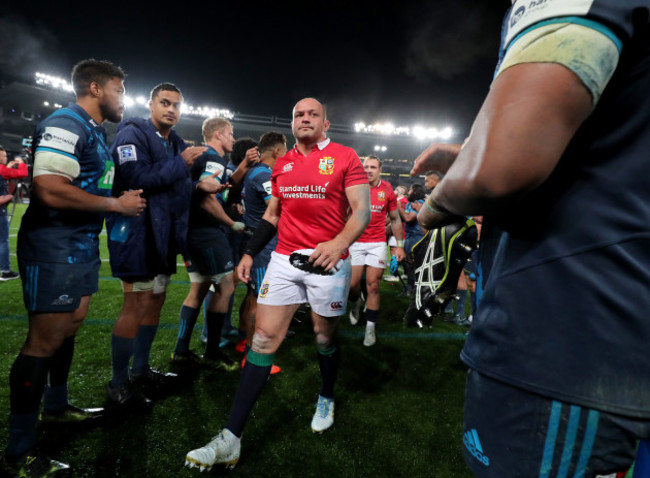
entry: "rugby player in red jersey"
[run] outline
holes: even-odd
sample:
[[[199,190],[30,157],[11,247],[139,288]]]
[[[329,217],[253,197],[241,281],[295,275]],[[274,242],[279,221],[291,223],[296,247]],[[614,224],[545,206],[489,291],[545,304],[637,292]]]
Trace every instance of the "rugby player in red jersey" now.
[[[387,263],[386,220],[386,214],[390,217],[391,229],[396,240],[395,254],[398,262],[405,258],[402,223],[399,214],[396,196],[390,184],[380,179],[382,164],[380,159],[375,156],[369,156],[363,163],[369,181],[371,200],[371,220],[365,231],[350,248],[352,260],[352,273],[350,298],[352,305],[350,312],[350,322],[354,325],[358,322],[361,303],[360,284],[364,271],[366,279],[366,327],[363,345],[372,346],[376,341],[375,325],[378,317],[380,304],[379,285]]]
[[[239,277],[245,282],[249,281],[253,258],[278,231],[278,245],[273,254],[260,290],[254,337],[226,427],[205,446],[191,451],[185,456],[188,467],[211,468],[216,462],[233,468],[240,456],[240,438],[246,421],[269,376],[275,353],[286,334],[292,317],[301,303],[309,302],[312,309],[313,326],[316,337],[322,384],[311,426],[313,432],[321,432],[332,426],[334,419],[334,384],[340,360],[340,353],[335,334],[340,317],[345,314],[351,271],[348,248],[361,234],[370,221],[370,201],[368,180],[358,157],[352,149],[331,142],[326,136],[329,125],[324,106],[314,98],[305,98],[296,104],[293,111],[292,129],[297,144],[275,163],[271,179],[272,194],[266,211],[237,268]],[[290,258],[295,253],[302,254],[304,268],[296,267]]]

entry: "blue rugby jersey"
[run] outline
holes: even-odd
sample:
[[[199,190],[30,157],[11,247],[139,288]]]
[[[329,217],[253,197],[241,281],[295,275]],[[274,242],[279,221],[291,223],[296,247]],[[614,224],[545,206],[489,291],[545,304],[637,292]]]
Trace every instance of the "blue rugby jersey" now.
[[[115,167],[110,155],[104,128],[93,120],[83,108],[76,104],[72,104],[67,107],[58,110],[41,122],[36,129],[34,137],[34,152],[49,151],[66,156],[79,162],[80,175],[72,181],[72,185],[94,195],[107,197],[111,195]],[[91,262],[98,256],[98,236],[102,229],[104,218],[103,214],[70,210],[53,209],[42,203],[34,194],[23,218],[19,232],[17,252],[18,256],[25,259],[59,263]]]
[[[648,171],[650,144],[650,0],[553,0],[519,1],[512,7],[506,20],[502,52],[515,43],[521,33],[548,22],[569,20],[604,33],[620,48],[620,59],[615,72],[593,112],[572,139],[555,170],[543,185],[504,211],[485,219],[493,228],[483,228],[484,239],[494,246],[495,255],[490,274],[462,358],[467,365],[489,376],[545,396],[627,416],[650,418],[650,353],[650,320],[646,317],[650,306],[650,175]]]
[[[267,165],[259,162],[248,170],[244,178],[243,195],[246,212],[244,216],[244,222],[246,226],[252,229],[257,228],[262,217],[266,210],[267,206],[266,201],[270,199],[271,195],[271,178],[272,168]]]

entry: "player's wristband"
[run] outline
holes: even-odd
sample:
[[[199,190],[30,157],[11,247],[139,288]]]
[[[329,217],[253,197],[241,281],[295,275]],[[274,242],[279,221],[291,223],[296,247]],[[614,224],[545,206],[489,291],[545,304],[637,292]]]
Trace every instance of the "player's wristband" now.
[[[404,248],[405,241],[403,240],[396,240],[396,247],[400,248]]]
[[[263,250],[268,243],[277,233],[277,228],[272,224],[266,220],[262,219],[259,224],[250,240],[248,242],[242,254],[247,254],[253,257]]]

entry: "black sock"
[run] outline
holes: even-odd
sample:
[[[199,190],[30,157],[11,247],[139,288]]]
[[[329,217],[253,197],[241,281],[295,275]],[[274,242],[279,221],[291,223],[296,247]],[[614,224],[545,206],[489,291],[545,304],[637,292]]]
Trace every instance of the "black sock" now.
[[[320,395],[326,398],[334,399],[334,387],[341,359],[340,348],[335,344],[326,349],[318,348],[318,359],[322,382]]]
[[[52,357],[50,364],[48,386],[54,386],[65,385],[68,381],[68,377],[74,353],[75,343],[75,336],[72,336],[65,339],[62,344]]]
[[[366,321],[371,323],[375,323],[377,320],[379,314],[379,310],[377,310],[367,309],[365,315]]]
[[[44,411],[51,413],[56,413],[65,410],[68,404],[68,389],[67,385],[69,373],[74,353],[75,343],[75,335],[65,339],[62,344],[52,357],[46,386],[44,390]]]
[[[191,336],[196,323],[200,311],[199,309],[190,307],[183,305],[180,312],[180,318],[179,331],[174,353],[179,354],[188,354]]]
[[[219,353],[219,344],[221,340],[221,332],[226,313],[208,311],[206,314],[206,321],[208,326],[206,350],[204,355],[207,357],[216,357]]]
[[[38,418],[38,412],[52,357],[39,357],[31,356],[20,353],[16,359],[11,369],[9,378],[10,388],[10,434],[6,454],[10,457],[20,456],[35,445],[35,431]]]
[[[21,415],[33,413],[38,411],[46,382],[51,361],[51,357],[39,357],[31,356],[20,353],[16,359],[10,371],[10,401],[11,413]]]
[[[229,419],[226,426],[235,436],[241,437],[245,423],[251,411],[266,383],[268,379],[275,354],[260,354],[252,351],[248,351],[246,363],[242,371],[239,386],[234,400]]]

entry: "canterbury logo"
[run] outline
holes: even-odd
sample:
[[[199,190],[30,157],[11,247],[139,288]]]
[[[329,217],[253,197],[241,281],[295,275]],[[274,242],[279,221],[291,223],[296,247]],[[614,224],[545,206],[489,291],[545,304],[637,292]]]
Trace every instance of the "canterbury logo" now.
[[[489,466],[489,458],[483,454],[483,450],[475,428],[464,433],[463,438],[463,443],[466,448],[475,458],[486,466]]]

